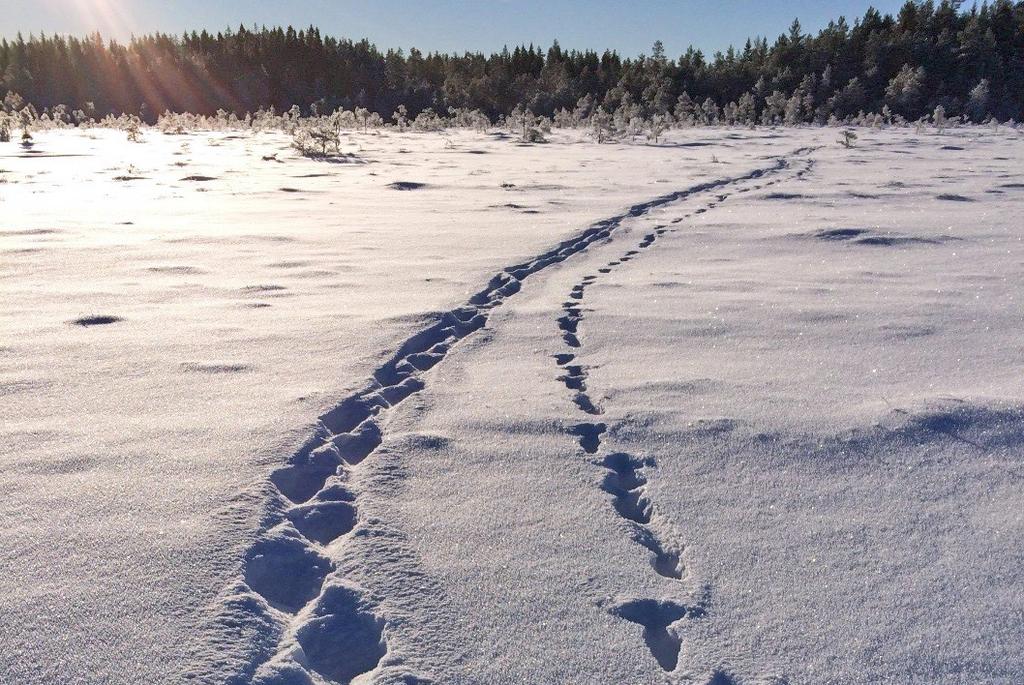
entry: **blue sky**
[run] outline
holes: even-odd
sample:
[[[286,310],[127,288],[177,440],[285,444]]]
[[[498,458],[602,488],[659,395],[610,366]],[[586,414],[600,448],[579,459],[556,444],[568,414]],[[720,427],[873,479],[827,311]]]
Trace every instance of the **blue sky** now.
[[[691,44],[709,53],[732,44],[741,45],[748,36],[767,35],[770,39],[785,31],[795,16],[800,18],[806,31],[815,31],[842,14],[852,21],[872,5],[884,12],[896,12],[904,0],[878,0],[872,3],[853,0],[674,0],[544,0],[422,0],[418,2],[390,0],[156,0],[5,0],[0,15],[0,35],[10,37],[17,33],[83,33],[99,30],[105,35],[121,38],[157,30],[178,33],[187,28],[216,30],[240,24],[318,25],[325,34],[354,38],[367,38],[382,48],[415,46],[426,51],[499,50],[502,46],[533,42],[546,46],[555,38],[566,48],[614,48],[629,56],[648,51],[655,38],[663,41],[670,56],[676,56]]]

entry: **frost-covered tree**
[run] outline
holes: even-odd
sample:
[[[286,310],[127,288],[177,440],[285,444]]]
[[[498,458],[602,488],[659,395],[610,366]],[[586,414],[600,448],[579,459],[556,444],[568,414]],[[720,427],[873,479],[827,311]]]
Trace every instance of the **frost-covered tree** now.
[[[701,109],[703,122],[708,125],[715,125],[719,122],[720,112],[718,105],[713,98],[709,97],[703,102]]]
[[[749,92],[745,92],[740,98],[737,104],[736,118],[738,123],[748,126],[754,126],[757,122],[757,114],[756,101],[754,95]]]
[[[862,83],[858,77],[854,77],[849,80],[846,85],[831,98],[829,104],[829,109],[839,117],[848,117],[857,114],[864,106],[866,102],[866,92]]]
[[[647,84],[642,93],[642,103],[644,108],[650,116],[657,114],[666,114],[671,112],[675,103],[673,95],[673,82],[670,76],[669,62],[665,54],[664,47],[661,41],[656,41],[652,48],[652,55],[646,61],[644,70]]]
[[[412,125],[415,130],[427,132],[432,131],[439,131],[445,129],[445,121],[431,108],[425,108],[415,119]]]
[[[318,158],[340,153],[341,135],[342,126],[340,113],[336,112],[328,117],[314,117],[303,120],[297,124],[293,131],[293,147],[304,156]]]
[[[23,97],[19,94],[13,91],[7,91],[3,100],[3,109],[8,113],[16,113],[21,111],[26,105]]]
[[[662,114],[654,114],[651,118],[648,127],[648,138],[656,144],[658,144],[660,138],[671,126],[674,121],[671,114],[664,113]]]
[[[923,99],[923,92],[925,77],[925,71],[923,67],[914,68],[909,64],[904,64],[897,75],[890,80],[885,91],[886,102],[893,110],[903,115],[911,114],[919,110]]]
[[[545,142],[544,132],[550,132],[550,123],[541,117],[537,117],[530,109],[517,105],[506,121],[510,130],[520,136],[521,141],[525,143],[538,143]]]
[[[734,126],[737,122],[737,117],[738,105],[734,102],[730,102],[722,107],[722,122],[728,126]]]
[[[609,112],[602,106],[598,106],[592,113],[588,120],[591,133],[599,145],[612,136],[613,118]]]
[[[125,126],[125,131],[129,142],[141,142],[141,132],[142,122],[140,118],[133,115],[128,120]]]
[[[595,101],[592,95],[589,93],[578,99],[573,114],[575,119],[580,122],[586,121],[595,110]]]
[[[803,108],[803,94],[798,90],[787,100],[784,108],[783,119],[783,123],[788,126],[795,126],[800,124],[803,120],[802,112]]]
[[[553,122],[555,127],[565,129],[575,128],[579,126],[580,122],[575,113],[563,108],[559,108],[554,115]]]
[[[636,135],[638,130],[634,122],[642,117],[641,107],[635,102],[627,91],[623,96],[619,105],[613,115],[613,124],[616,131],[621,134],[630,135]]]
[[[367,131],[370,113],[369,110],[363,107],[357,107],[354,112],[354,116],[356,121],[364,133]]]
[[[978,122],[983,121],[988,111],[990,96],[990,80],[982,78],[978,83],[970,92],[967,108],[968,114],[973,121]]]
[[[785,116],[786,107],[788,100],[782,92],[775,90],[772,94],[765,98],[765,106],[761,114],[761,123],[765,125],[776,125],[782,122]]]
[[[688,126],[693,125],[694,121],[694,114],[696,107],[690,95],[685,90],[678,98],[673,113],[676,121],[683,125]]]
[[[941,105],[938,105],[933,112],[932,121],[936,129],[941,133],[946,127],[948,123],[945,107]]]
[[[409,126],[408,113],[408,109],[404,104],[400,104],[393,113],[392,118],[399,130],[403,131]]]

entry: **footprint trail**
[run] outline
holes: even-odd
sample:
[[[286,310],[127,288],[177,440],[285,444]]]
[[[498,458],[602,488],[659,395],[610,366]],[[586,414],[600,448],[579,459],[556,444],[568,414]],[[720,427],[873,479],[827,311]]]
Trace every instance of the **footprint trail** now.
[[[437,317],[433,322],[406,340],[391,358],[380,366],[363,388],[320,417],[315,432],[295,454],[269,475],[267,504],[257,539],[244,555],[241,580],[224,591],[218,623],[221,633],[256,635],[250,663],[241,665],[235,682],[265,685],[291,683],[346,684],[381,667],[387,656],[387,624],[382,599],[351,581],[345,571],[360,559],[353,559],[347,542],[355,536],[373,536],[373,522],[361,519],[359,501],[365,494],[359,484],[360,464],[372,456],[385,439],[389,414],[405,400],[426,388],[427,372],[445,359],[454,346],[484,327],[492,310],[520,291],[526,278],[608,239],[627,220],[692,196],[767,176],[791,167],[786,158],[742,176],[711,181],[630,207],[625,213],[600,221],[531,260],[505,268],[465,304]],[[652,551],[654,569],[667,577],[681,578],[681,549],[656,531],[656,514],[643,492],[646,464],[633,466],[610,460],[608,487],[617,500],[616,509],[638,522],[637,542]],[[578,330],[586,287],[598,277],[590,275],[572,290],[559,325],[569,353],[557,357],[564,374],[561,381],[575,392],[574,402],[581,413],[591,418],[603,413],[587,394],[585,367],[570,364],[579,345]],[[644,624],[649,644],[658,644],[659,663],[671,663],[673,632],[661,617],[692,616],[697,609],[668,607]],[[572,429],[584,451],[597,455],[607,425],[587,421]],[[622,615],[641,616],[622,608]]]
[[[685,545],[671,522],[662,516],[648,495],[649,473],[657,466],[654,460],[620,452],[608,454],[594,463],[605,470],[600,488],[611,497],[612,510],[629,524],[631,539],[648,552],[653,573],[671,582],[678,600],[642,598],[621,602],[611,607],[612,614],[643,627],[643,638],[652,656],[665,672],[674,673],[679,666],[683,642],[682,631],[686,621],[706,618],[710,609],[706,592],[693,592],[694,583],[684,562]],[[556,322],[566,349],[553,356],[560,374],[557,378],[572,394],[572,403],[589,418],[604,415],[604,410],[588,390],[588,369],[578,361],[584,346],[581,334],[587,289],[608,274],[640,256],[665,234],[676,231],[685,219],[705,213],[729,199],[731,193],[721,191],[707,204],[655,228],[642,236],[638,244],[573,285]],[[602,436],[611,429],[607,423],[578,423],[569,430],[587,455],[597,455],[601,453]],[[776,184],[784,180],[776,174],[792,167],[788,164],[765,173],[747,177],[731,185],[741,194]],[[715,670],[703,681],[703,685],[735,685],[734,679],[724,671]],[[802,179],[813,167],[813,160],[803,158],[791,176]],[[800,149],[794,156],[807,155],[812,150]],[[748,182],[763,178],[758,184]],[[765,178],[770,172],[774,178]]]

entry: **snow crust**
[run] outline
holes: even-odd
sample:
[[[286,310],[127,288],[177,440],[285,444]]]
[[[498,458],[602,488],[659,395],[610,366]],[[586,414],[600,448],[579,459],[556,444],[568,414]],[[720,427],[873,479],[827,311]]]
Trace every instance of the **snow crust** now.
[[[535,147],[476,133],[355,135],[336,163],[298,159],[280,134],[147,136],[139,145],[109,131],[41,133],[35,153],[0,149],[0,197],[7,217],[0,233],[0,418],[0,549],[0,672],[5,682],[518,683],[536,682],[701,683],[1018,682],[1023,676],[1021,425],[1022,142],[1016,132],[975,129],[930,136],[898,131],[865,132],[853,151],[836,146],[834,130],[685,131],[662,146],[593,144],[568,133]]]

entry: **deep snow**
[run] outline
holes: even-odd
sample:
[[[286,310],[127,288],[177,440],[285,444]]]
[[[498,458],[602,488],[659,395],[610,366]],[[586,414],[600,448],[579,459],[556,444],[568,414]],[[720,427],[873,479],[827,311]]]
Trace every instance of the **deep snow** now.
[[[353,135],[339,164],[298,159],[282,135],[147,135],[136,145],[114,132],[40,134],[35,155],[0,149],[0,195],[8,217],[0,236],[2,439],[0,680],[25,683],[236,682],[281,682],[692,682],[699,683],[1018,682],[1024,678],[1020,434],[1022,144],[1016,132],[974,129],[947,133],[865,132],[853,151],[838,147],[835,130],[679,132],[666,146],[592,144],[560,132],[552,144],[532,146],[474,133]]]

